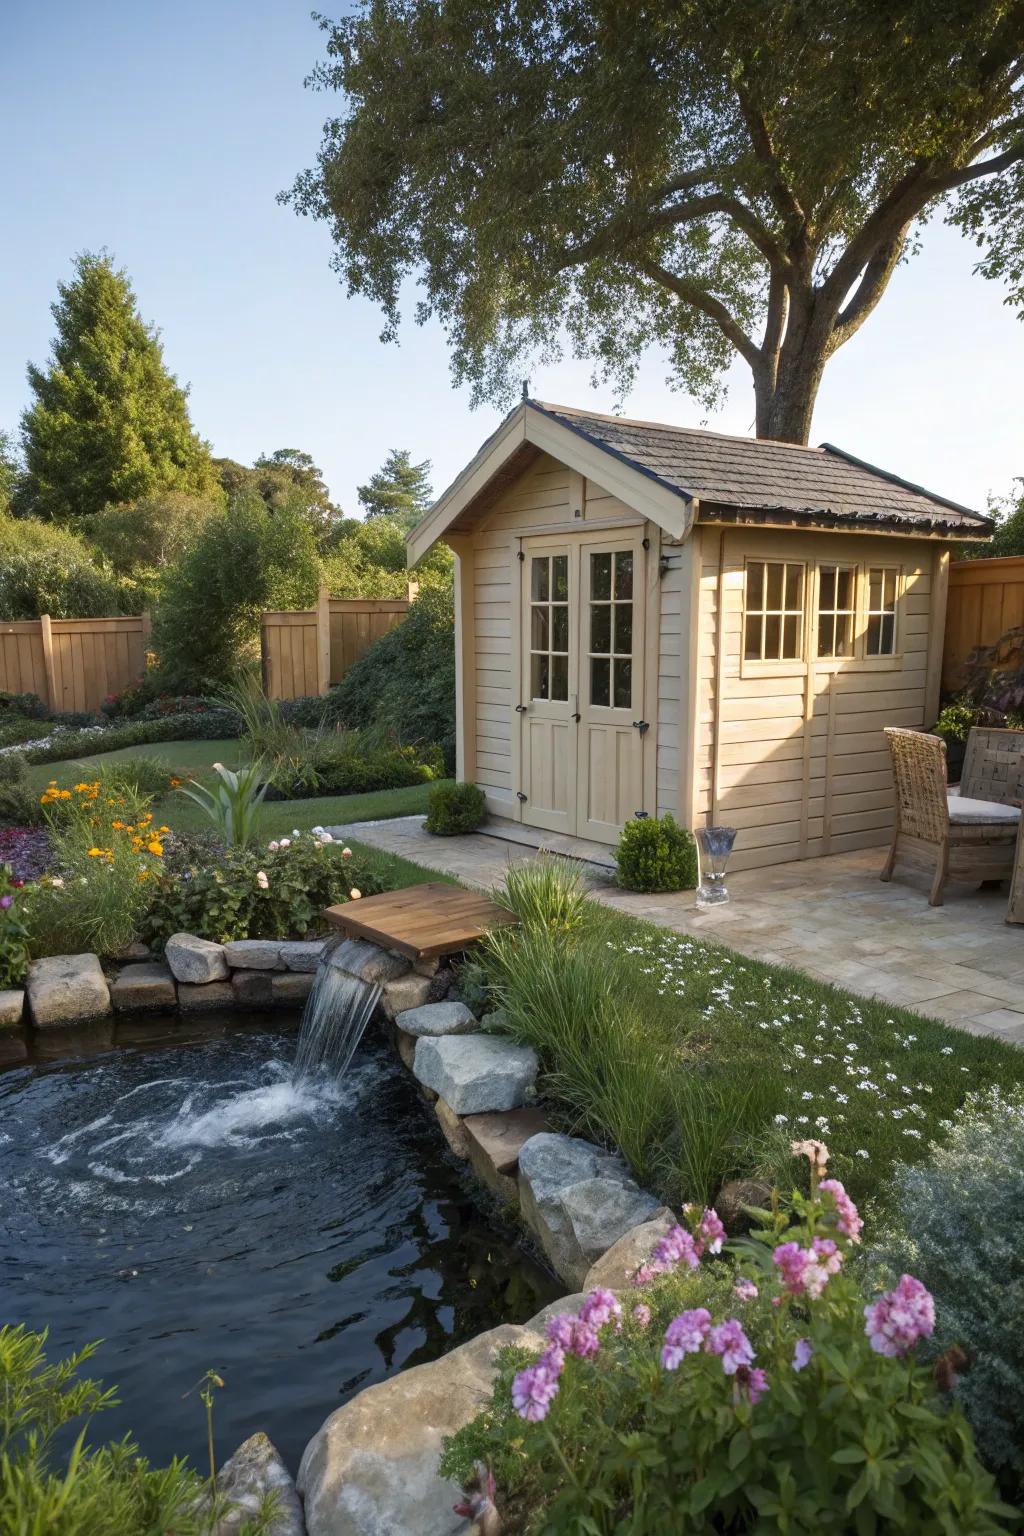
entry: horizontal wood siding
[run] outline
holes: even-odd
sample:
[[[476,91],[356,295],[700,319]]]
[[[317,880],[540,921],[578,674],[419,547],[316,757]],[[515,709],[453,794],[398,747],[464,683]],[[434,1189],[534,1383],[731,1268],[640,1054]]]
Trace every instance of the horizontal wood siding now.
[[[680,783],[682,728],[684,710],[682,668],[683,625],[682,562],[677,551],[675,557],[668,562],[660,586],[659,655],[657,661],[658,691],[656,782],[657,812],[659,816],[669,813],[678,818],[680,803]]]
[[[962,666],[975,646],[995,644],[1009,629],[1024,625],[1024,556],[951,562],[942,673],[942,688],[952,692],[963,684]]]
[[[732,867],[739,869],[885,844],[892,827],[893,791],[883,726],[924,727],[934,547],[921,541],[875,540],[859,536],[780,534],[700,529],[702,561],[698,697],[696,730],[695,797],[699,823],[711,820],[738,828]],[[812,642],[817,560],[901,566],[903,587],[898,616],[898,656],[879,661],[816,662]],[[808,566],[805,614],[808,632],[804,662],[760,668],[742,660],[745,562],[748,557],[806,561]],[[721,666],[716,668],[716,644],[721,637]]]

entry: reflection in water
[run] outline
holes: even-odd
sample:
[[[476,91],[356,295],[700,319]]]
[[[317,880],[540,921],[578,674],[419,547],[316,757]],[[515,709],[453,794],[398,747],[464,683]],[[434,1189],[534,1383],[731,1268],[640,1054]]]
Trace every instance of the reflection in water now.
[[[325,1415],[361,1387],[405,1366],[427,1360],[498,1321],[524,1319],[558,1292],[548,1275],[482,1216],[413,1086],[380,1043],[368,1036],[342,1083],[322,1072],[292,1079],[293,1036],[231,1032],[224,1037],[162,1050],[144,1048],[13,1070],[0,1076],[0,1146],[5,1192],[0,1214],[0,1319],[51,1327],[51,1356],[104,1337],[93,1370],[120,1389],[121,1405],[100,1420],[108,1437],[133,1430],[146,1454],[161,1459],[183,1453],[202,1458],[201,1406],[190,1390],[208,1367],[227,1380],[216,1407],[218,1451],[226,1455],[245,1435],[266,1428],[292,1465]]]

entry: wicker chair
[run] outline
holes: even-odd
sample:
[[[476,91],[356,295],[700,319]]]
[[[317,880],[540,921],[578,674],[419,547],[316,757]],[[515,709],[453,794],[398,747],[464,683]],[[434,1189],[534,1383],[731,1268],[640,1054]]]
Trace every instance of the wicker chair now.
[[[961,796],[1004,804],[1020,806],[1024,795],[1024,731],[1001,728],[976,728],[969,731],[960,785]]]
[[[896,823],[892,845],[880,878],[889,882],[898,858],[933,876],[929,901],[932,906],[942,905],[946,879],[950,878],[979,882],[1007,879],[1012,873],[1020,810],[1012,806],[947,793],[946,744],[937,736],[900,728],[886,728],[896,790]]]

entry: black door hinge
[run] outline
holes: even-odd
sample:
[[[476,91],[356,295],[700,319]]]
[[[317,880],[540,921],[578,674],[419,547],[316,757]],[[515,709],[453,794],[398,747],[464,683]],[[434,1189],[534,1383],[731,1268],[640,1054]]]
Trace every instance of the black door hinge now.
[[[517,795],[517,799],[521,802],[526,803],[528,796],[524,793],[518,790]]]
[[[527,705],[520,703],[515,706],[515,710],[517,713],[524,714],[527,712]]]

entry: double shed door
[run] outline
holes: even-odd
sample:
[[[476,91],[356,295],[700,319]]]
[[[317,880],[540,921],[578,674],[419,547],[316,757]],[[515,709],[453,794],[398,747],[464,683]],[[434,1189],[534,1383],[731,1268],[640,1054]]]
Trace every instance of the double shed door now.
[[[640,532],[635,536],[579,535],[566,539],[523,539],[521,569],[522,654],[520,705],[524,822],[547,830],[615,843],[623,824],[643,807],[645,578],[645,553]]]

